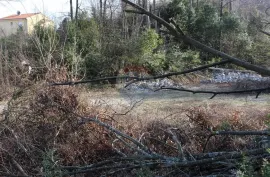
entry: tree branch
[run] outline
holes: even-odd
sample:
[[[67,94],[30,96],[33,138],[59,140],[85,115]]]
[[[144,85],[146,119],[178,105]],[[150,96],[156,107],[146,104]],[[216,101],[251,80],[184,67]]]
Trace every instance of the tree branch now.
[[[194,94],[199,93],[206,93],[213,94],[213,96],[209,99],[213,99],[216,95],[221,94],[225,94],[242,93],[246,93],[255,92],[257,93],[256,98],[258,98],[258,97],[261,92],[270,90],[270,87],[258,89],[243,90],[229,91],[208,91],[198,90],[194,90],[178,88],[167,87],[164,87],[160,88],[154,91],[157,92],[155,91],[166,90],[164,89],[169,90],[174,90],[178,91],[189,92]]]
[[[86,80],[74,82],[68,82],[56,83],[52,83],[48,84],[51,86],[68,85],[73,85],[89,83],[93,83],[103,81],[105,81],[117,79],[133,79],[133,81],[127,85],[124,87],[126,87],[131,84],[138,81],[149,80],[165,78],[173,76],[185,74],[201,70],[211,67],[228,63],[231,62],[228,60],[225,60],[218,62],[201,66],[187,70],[183,71],[176,72],[172,72],[167,74],[160,75],[148,77],[137,77],[125,76],[121,76],[107,77],[94,79],[90,80]]]
[[[207,146],[209,141],[210,141],[211,137],[218,135],[230,135],[245,136],[255,135],[264,136],[269,136],[270,134],[270,132],[268,131],[213,131],[208,137],[206,143],[204,145],[203,152],[205,152]]]
[[[270,36],[270,33],[262,30],[263,29],[258,29],[259,31],[260,32],[268,36]]]
[[[220,57],[226,59],[230,60],[232,63],[245,68],[248,69],[255,71],[263,75],[265,75],[270,76],[270,70],[256,65],[254,65],[231,56],[223,52],[221,52],[215,49],[205,45],[200,42],[193,39],[185,35],[184,34],[182,30],[180,29],[175,28],[175,27],[167,22],[163,19],[157,16],[141,7],[136,4],[133,3],[128,0],[121,0],[124,2],[130,5],[136,9],[147,15],[155,20],[156,20],[170,31],[171,35],[172,35],[179,41],[183,41],[187,44],[191,45],[200,49],[204,51]]]

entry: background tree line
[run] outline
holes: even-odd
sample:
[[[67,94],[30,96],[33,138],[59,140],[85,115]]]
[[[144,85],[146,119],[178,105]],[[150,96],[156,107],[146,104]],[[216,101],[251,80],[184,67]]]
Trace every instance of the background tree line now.
[[[38,25],[33,35],[25,36],[19,31],[14,35],[1,39],[1,50],[8,62],[10,72],[17,71],[15,63],[25,59],[38,68],[43,68],[46,72],[53,68],[63,66],[68,67],[70,78],[83,79],[118,75],[125,66],[134,65],[143,66],[150,69],[153,75],[166,72],[177,71],[222,60],[206,52],[200,51],[183,43],[176,42],[165,30],[161,25],[147,16],[139,13],[133,13],[134,9],[125,3],[112,0],[104,0],[89,2],[89,6],[80,6],[81,2],[77,0],[74,8],[72,0],[70,0],[70,12],[69,17],[65,18],[56,29],[45,29]],[[162,1],[138,0],[134,2],[169,22],[175,21],[187,35],[209,46],[234,56],[245,59],[250,63],[260,65],[264,67],[269,67],[269,45],[268,21],[270,13],[270,3],[266,0],[259,2],[250,0],[244,2],[235,0],[184,0]],[[229,64],[225,67],[234,67]]]

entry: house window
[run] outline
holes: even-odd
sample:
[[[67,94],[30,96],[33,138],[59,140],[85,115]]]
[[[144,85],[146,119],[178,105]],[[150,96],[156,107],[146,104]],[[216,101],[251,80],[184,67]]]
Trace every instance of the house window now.
[[[22,31],[23,29],[23,23],[21,22],[19,22],[18,25],[19,28],[18,29]]]

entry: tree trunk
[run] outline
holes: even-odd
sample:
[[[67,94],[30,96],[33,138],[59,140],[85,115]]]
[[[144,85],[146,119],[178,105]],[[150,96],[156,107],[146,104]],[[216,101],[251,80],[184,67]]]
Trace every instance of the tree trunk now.
[[[78,20],[78,16],[79,4],[79,0],[76,0],[76,7],[75,11],[76,9],[75,14],[75,20],[77,21]]]
[[[1,88],[5,89],[3,88],[5,88],[4,85],[5,85],[4,82],[3,65],[3,59],[4,57],[2,52],[4,51],[0,50],[0,76]]]
[[[145,15],[143,15],[143,26],[147,28],[150,28],[150,20],[149,16]],[[149,11],[148,4],[148,0],[142,0],[143,5],[142,3],[143,8],[147,10],[148,11]]]
[[[156,0],[153,0],[153,14],[157,15],[156,12]],[[156,32],[158,32],[158,25],[156,20],[155,19],[154,24]]]
[[[100,5],[99,3],[100,7],[99,11],[100,10],[99,12],[101,14],[99,15],[100,17],[99,16],[100,20],[100,24],[102,24],[102,14],[103,4],[102,0],[100,0]]]
[[[218,45],[217,49],[220,51],[221,51],[222,41],[221,37],[222,38],[221,21],[222,23],[223,13],[223,0],[220,0],[220,16],[219,21],[220,25],[219,30],[219,34]]]
[[[107,11],[106,13],[107,7],[107,0],[104,0],[103,11],[103,21],[102,19],[103,23],[105,23],[106,15]]]
[[[127,34],[128,28],[126,20],[126,14],[125,9],[126,11],[126,4],[124,3],[122,3],[122,34],[125,40],[126,38],[127,40]]]
[[[72,0],[70,0],[70,15],[72,21],[73,19],[73,4]]]

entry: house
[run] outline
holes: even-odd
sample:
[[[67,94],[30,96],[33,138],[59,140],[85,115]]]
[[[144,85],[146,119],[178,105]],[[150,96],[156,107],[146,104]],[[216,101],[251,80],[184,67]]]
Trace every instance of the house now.
[[[54,22],[41,13],[32,13],[22,14],[18,11],[16,15],[11,15],[6,17],[0,18],[0,38],[3,37],[8,36],[12,34],[14,34],[20,30],[24,32],[26,33],[24,34],[32,34],[33,31],[35,26],[37,25],[41,25],[45,27],[52,27],[54,26]]]

